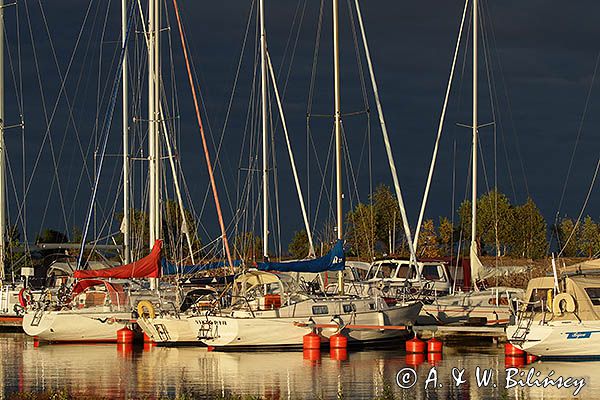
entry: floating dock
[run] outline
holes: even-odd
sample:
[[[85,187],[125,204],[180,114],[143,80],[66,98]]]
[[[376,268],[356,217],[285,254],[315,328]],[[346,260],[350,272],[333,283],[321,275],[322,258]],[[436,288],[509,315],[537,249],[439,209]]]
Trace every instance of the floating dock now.
[[[428,339],[435,336],[437,338],[445,338],[450,340],[454,339],[469,338],[489,338],[494,342],[506,342],[506,336],[505,327],[495,326],[477,326],[455,325],[443,325],[439,326],[435,325],[428,325],[426,326],[413,326],[412,329],[421,339]]]

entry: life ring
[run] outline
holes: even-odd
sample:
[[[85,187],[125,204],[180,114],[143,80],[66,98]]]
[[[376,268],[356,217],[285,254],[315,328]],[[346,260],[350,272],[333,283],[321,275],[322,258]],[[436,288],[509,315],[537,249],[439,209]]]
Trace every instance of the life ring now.
[[[574,300],[573,296],[567,293],[561,293],[556,295],[553,301],[552,306],[552,310],[555,315],[560,316],[563,314],[563,308],[561,308],[563,301],[564,303],[564,312],[571,313],[575,312],[576,306],[575,300]]]
[[[140,318],[141,317],[146,317],[146,316],[151,319],[154,319],[156,315],[155,312],[154,307],[150,301],[146,300],[141,300],[137,305],[137,312]]]
[[[21,289],[18,294],[18,297],[19,303],[21,307],[26,308],[28,304],[32,302],[33,298],[33,297],[30,290],[26,288],[21,288]]]

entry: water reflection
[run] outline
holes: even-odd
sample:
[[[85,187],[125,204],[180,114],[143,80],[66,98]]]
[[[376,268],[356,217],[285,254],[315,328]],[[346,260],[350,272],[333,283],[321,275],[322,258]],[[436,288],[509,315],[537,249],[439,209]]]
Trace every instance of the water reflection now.
[[[234,394],[245,395],[256,395],[269,399],[338,398],[371,399],[392,391],[396,399],[428,398],[480,399],[497,398],[524,399],[530,398],[572,399],[573,389],[539,388],[521,388],[505,389],[505,359],[502,348],[493,345],[477,346],[446,346],[442,355],[407,355],[401,348],[355,351],[256,352],[234,353],[212,352],[199,348],[128,347],[112,345],[42,345],[36,348],[30,339],[18,334],[2,334],[0,338],[1,364],[1,394],[7,395],[17,391],[42,391],[63,389],[75,394],[114,398],[122,398],[133,395],[142,398],[159,398],[189,394],[199,397]],[[600,397],[600,362],[574,363],[537,362],[521,368],[525,373],[532,365],[543,377],[553,370],[556,375],[585,377],[587,384],[578,397],[593,399]],[[417,370],[418,382],[413,388],[404,390],[396,386],[396,373],[407,366]],[[477,366],[492,371],[492,379],[488,387],[478,387],[475,372]],[[452,368],[464,369],[463,384],[456,388],[452,377]],[[431,367],[437,368],[437,388],[424,389],[426,378],[432,378]]]

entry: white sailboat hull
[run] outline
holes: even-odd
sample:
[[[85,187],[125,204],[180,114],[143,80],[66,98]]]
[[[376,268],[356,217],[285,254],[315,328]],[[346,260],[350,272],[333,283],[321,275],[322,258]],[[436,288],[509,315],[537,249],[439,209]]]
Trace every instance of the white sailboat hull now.
[[[309,318],[317,324],[332,324],[332,315],[317,316],[277,317],[270,318],[254,317],[244,318],[228,316],[212,316],[189,317],[188,322],[204,344],[215,347],[301,347],[303,343],[303,336],[310,332],[310,328],[298,326],[297,323],[309,323]],[[407,306],[392,308],[386,310],[338,315],[343,324],[381,326],[386,325],[409,325],[413,323],[421,308],[421,303],[415,303]],[[366,343],[408,336],[407,330],[349,329],[346,333],[349,343]],[[323,343],[327,341],[329,337],[337,332],[337,328],[320,328],[316,331],[322,338]]]
[[[514,346],[531,354],[541,357],[600,357],[600,321],[584,321],[580,322],[575,320],[566,321],[553,321],[543,324],[536,322],[532,323],[527,333],[522,339],[516,337],[518,325],[511,325],[507,327],[507,338]]]
[[[127,312],[87,312],[65,311],[32,311],[26,313],[23,318],[23,329],[28,335],[33,336],[45,341],[58,342],[115,342],[117,338],[117,331],[130,324],[131,314]]]
[[[173,316],[163,316],[165,317],[147,318],[140,318],[136,321],[143,331],[149,336],[151,340],[159,344],[195,344],[199,345],[203,344],[199,341],[197,331],[192,330],[187,317],[180,318]]]

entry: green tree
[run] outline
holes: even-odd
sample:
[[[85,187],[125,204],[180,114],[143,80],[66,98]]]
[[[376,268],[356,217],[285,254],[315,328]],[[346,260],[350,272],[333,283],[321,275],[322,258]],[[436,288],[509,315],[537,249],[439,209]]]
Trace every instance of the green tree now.
[[[546,255],[548,247],[547,232],[547,224],[536,205],[530,197],[525,204],[515,207],[514,212],[513,224],[514,232],[512,239],[511,252],[515,256],[535,259],[540,258]]]
[[[479,243],[482,251],[497,253],[501,255],[506,252],[513,239],[514,229],[514,216],[513,209],[507,197],[495,189],[479,197],[477,204],[477,223],[476,225],[477,235],[476,239]],[[471,241],[471,201],[465,200],[459,208],[460,226],[463,232],[464,241]]]
[[[423,222],[421,230],[419,237],[417,249],[417,257],[434,258],[441,256],[440,251],[439,242],[433,220],[429,219]]]
[[[303,229],[295,232],[292,240],[288,246],[288,252],[293,258],[300,259],[307,257],[310,248],[307,231]]]
[[[391,242],[394,232],[397,232],[396,237],[401,240],[400,236],[401,218],[398,202],[396,196],[391,191],[389,187],[385,185],[379,185],[371,196],[370,200],[374,207],[375,227],[375,239],[381,243],[388,253],[394,253],[396,244]]]
[[[246,232],[237,235],[234,239],[234,247],[236,255],[236,259],[238,257],[246,262],[257,261],[257,260],[262,261],[263,258],[262,253],[262,239],[258,236],[251,232]]]
[[[439,234],[439,240],[441,249],[441,255],[446,256],[451,256],[454,245],[455,239],[455,230],[453,225],[451,221],[446,217],[441,217],[439,226],[438,230]]]
[[[149,251],[149,216],[145,211],[132,208],[129,212],[129,225],[131,241],[131,247],[135,254],[134,258],[138,258]],[[121,228],[123,221],[123,212],[116,212],[115,219]],[[123,233],[121,232],[115,236],[116,243],[122,245],[124,242]]]
[[[165,202],[164,206],[162,226],[164,238],[171,238],[166,244],[170,242],[179,244],[178,250],[182,252],[182,258],[190,258],[189,247],[185,235],[187,230],[190,236],[192,244],[192,249],[195,255],[200,253],[202,246],[201,242],[197,234],[197,223],[196,219],[190,210],[184,208],[184,219],[182,217],[179,205],[177,201],[169,199]]]
[[[560,222],[557,229],[558,231],[558,238],[559,242],[560,250],[564,250],[562,254],[566,257],[574,257],[577,255],[578,247],[578,233],[575,229],[575,225],[572,219],[564,217]]]
[[[51,229],[45,229],[38,235],[36,239],[36,243],[68,243],[68,238],[66,234],[62,232]]]
[[[370,260],[374,259],[374,248],[376,236],[375,230],[376,226],[375,221],[375,210],[373,205],[359,203],[354,210],[350,211],[347,216],[348,220],[348,233],[347,237],[352,249],[358,257]]]
[[[579,234],[577,246],[580,253],[590,258],[599,251],[600,245],[600,230],[597,224],[593,220],[590,216],[586,216],[579,230]]]

